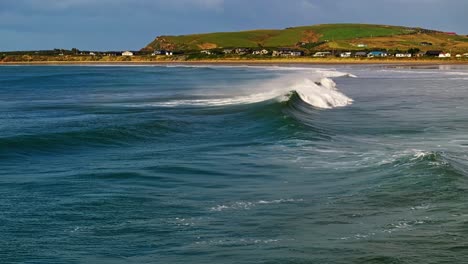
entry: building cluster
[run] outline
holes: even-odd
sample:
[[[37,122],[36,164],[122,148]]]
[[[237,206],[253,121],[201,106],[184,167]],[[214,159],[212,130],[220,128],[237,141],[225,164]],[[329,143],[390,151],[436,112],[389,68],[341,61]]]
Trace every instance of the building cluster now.
[[[352,58],[350,57],[358,58],[362,57],[373,58],[393,57],[400,58],[425,57],[451,58],[452,54],[447,52],[436,50],[429,50],[431,51],[414,53],[406,52],[397,52],[391,53],[384,51],[374,51],[366,52],[362,51],[354,52],[341,52],[337,54],[333,54],[332,52],[316,52],[312,57],[326,57],[337,56],[343,58]],[[459,58],[464,57],[468,57],[468,53],[463,54],[457,54],[456,57]]]
[[[333,57],[350,58],[380,58],[391,57],[402,58],[423,57],[452,58],[452,53],[439,50],[430,50],[426,52],[393,52],[381,51],[375,50],[377,51],[348,51],[344,52],[324,51],[318,51],[311,55],[312,57],[319,58]],[[306,56],[304,51],[286,48],[274,49],[275,50],[261,49],[235,48],[237,49],[209,50],[202,50],[198,52],[203,55],[250,55],[261,56],[284,57],[297,57]],[[164,50],[155,50],[150,56],[172,56],[178,54],[184,54],[182,53],[176,53],[172,51]],[[118,55],[131,57],[137,55],[137,52],[125,51]],[[457,58],[468,57],[468,53],[454,55]],[[95,56],[95,53],[91,52],[89,55]],[[111,53],[115,55],[117,54]]]

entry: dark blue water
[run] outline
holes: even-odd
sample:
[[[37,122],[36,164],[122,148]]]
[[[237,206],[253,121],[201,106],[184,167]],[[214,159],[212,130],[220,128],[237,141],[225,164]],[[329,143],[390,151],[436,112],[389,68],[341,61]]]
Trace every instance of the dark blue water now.
[[[0,263],[466,263],[468,248],[468,68],[463,66],[425,67],[400,67],[360,66],[327,68],[285,67],[18,67],[0,67]]]

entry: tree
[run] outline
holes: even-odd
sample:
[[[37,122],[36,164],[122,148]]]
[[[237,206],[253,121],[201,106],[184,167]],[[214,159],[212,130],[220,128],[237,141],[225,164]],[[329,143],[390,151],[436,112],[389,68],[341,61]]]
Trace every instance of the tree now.
[[[408,53],[412,54],[416,54],[420,52],[420,49],[418,48],[410,48],[409,50],[408,48]]]

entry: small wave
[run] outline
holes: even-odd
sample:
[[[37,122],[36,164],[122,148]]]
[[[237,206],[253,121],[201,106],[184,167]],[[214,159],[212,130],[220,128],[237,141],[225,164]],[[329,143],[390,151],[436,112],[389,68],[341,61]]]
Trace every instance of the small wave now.
[[[253,202],[248,202],[242,201],[236,202],[229,204],[218,205],[210,208],[210,211],[217,212],[219,212],[229,210],[249,210],[255,207],[263,205],[281,204],[288,203],[293,203],[302,202],[305,200],[301,199],[279,199],[277,200],[271,200],[269,201],[265,200],[261,200]]]
[[[389,225],[381,231],[384,233],[388,233],[389,234],[401,231],[410,230],[416,227],[416,226],[426,224],[426,221],[421,220],[417,220],[409,221],[403,220],[405,221],[400,221]]]
[[[267,239],[245,238],[240,238],[238,239],[214,239],[203,241],[199,241],[194,243],[197,245],[201,245],[220,246],[239,246],[258,245],[265,245],[269,244],[278,243],[282,241],[281,239]]]
[[[384,165],[391,164],[398,165],[402,163],[412,162],[413,163],[419,161],[426,161],[433,162],[432,165],[443,165],[447,163],[442,159],[441,153],[416,149],[408,149],[394,154],[380,161],[377,165]]]

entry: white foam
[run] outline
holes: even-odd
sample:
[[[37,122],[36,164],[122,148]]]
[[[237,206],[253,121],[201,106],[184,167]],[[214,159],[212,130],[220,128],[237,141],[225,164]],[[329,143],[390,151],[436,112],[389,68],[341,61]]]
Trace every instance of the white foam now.
[[[293,203],[302,202],[305,200],[301,199],[279,199],[275,200],[261,200],[253,202],[240,201],[229,204],[218,205],[210,208],[210,211],[217,212],[219,212],[227,210],[249,210],[257,206],[264,205],[280,204],[287,203]]]
[[[315,107],[320,108],[327,109],[346,106],[352,104],[353,100],[342,93],[336,89],[336,83],[332,80],[328,78],[322,78],[319,83],[314,82],[309,79],[305,79],[294,87],[293,86],[293,90],[296,91],[303,101]]]
[[[229,95],[221,96],[216,96],[216,98],[202,99],[173,100],[155,103],[147,103],[143,105],[133,105],[134,107],[143,106],[175,107],[180,106],[221,106],[232,105],[249,104],[261,102],[269,100],[285,100],[290,92],[296,91],[303,101],[308,104],[317,108],[327,109],[346,106],[352,104],[353,100],[338,90],[335,82],[330,78],[341,77],[355,77],[354,75],[333,70],[326,70],[308,69],[304,68],[303,71],[295,72],[291,74],[284,74],[277,78],[270,81],[259,83],[250,83],[243,87],[231,87]]]

